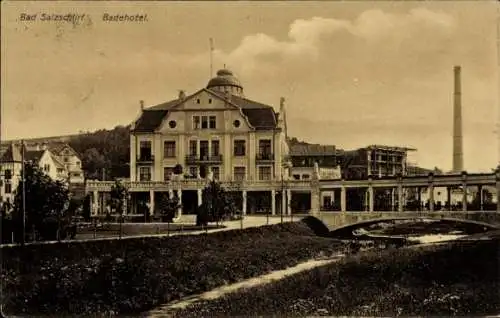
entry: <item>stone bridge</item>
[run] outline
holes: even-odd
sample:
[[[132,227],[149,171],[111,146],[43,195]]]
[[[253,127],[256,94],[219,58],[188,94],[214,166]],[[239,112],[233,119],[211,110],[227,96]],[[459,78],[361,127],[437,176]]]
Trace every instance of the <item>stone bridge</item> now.
[[[331,231],[352,225],[366,223],[375,223],[386,220],[411,219],[423,218],[428,219],[443,219],[459,221],[465,221],[469,223],[492,225],[492,227],[500,228],[500,213],[495,211],[441,211],[437,212],[419,211],[410,211],[406,212],[322,212],[315,216],[323,222]]]

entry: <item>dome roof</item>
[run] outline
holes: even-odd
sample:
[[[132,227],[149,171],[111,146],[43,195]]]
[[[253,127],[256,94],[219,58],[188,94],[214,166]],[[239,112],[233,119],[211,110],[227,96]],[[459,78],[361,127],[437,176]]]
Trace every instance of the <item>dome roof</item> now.
[[[210,88],[218,86],[235,86],[241,88],[242,88],[240,81],[238,80],[230,70],[224,69],[222,69],[217,72],[217,76],[211,79],[210,80],[207,85],[207,88]]]

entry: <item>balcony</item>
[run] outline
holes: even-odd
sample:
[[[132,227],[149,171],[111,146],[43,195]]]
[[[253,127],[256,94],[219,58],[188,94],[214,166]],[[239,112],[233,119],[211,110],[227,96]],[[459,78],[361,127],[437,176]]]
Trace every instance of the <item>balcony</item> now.
[[[205,155],[204,156],[198,155],[187,155],[185,159],[186,160],[186,164],[190,165],[191,164],[220,164],[223,162],[223,158],[221,154],[217,155],[211,155],[213,156]]]
[[[274,159],[274,154],[266,153],[261,153],[256,155],[256,163],[267,162],[272,162],[276,159]]]
[[[136,162],[138,164],[152,164],[154,161],[154,155],[148,154],[144,155],[142,155],[137,157]]]

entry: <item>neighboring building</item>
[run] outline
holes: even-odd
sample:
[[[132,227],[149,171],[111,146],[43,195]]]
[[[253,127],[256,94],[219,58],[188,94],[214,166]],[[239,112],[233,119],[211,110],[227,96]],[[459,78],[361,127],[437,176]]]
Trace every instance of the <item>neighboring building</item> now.
[[[290,145],[290,159],[292,164],[291,173],[292,178],[296,180],[306,180],[311,179],[313,172],[315,163],[318,163],[319,173],[319,179],[341,179],[340,166],[342,152],[337,150],[334,145],[301,144]]]
[[[77,152],[70,146],[66,143],[62,142],[52,142],[50,143],[28,145],[28,147],[36,147],[39,149],[48,149],[59,162],[63,164],[64,168],[67,172],[69,179],[69,184],[80,183],[84,183],[84,175],[82,167],[82,162]]]
[[[1,175],[0,192],[1,202],[7,202],[12,203],[15,195],[15,191],[22,177],[22,150],[21,145],[12,143],[11,145],[4,145],[1,152],[0,161]],[[30,162],[36,165],[46,174],[52,179],[67,183],[68,179],[68,172],[63,164],[57,156],[47,149],[34,149],[26,146],[24,156],[25,162]]]
[[[11,205],[14,201],[15,191],[17,188],[21,177],[22,165],[22,161],[21,152],[19,148],[13,144],[9,145],[3,145],[0,148],[0,201],[2,205],[6,202]]]
[[[375,178],[379,178],[391,176],[395,176],[399,174],[403,175],[407,175],[407,160],[408,152],[415,151],[415,149],[404,147],[398,147],[378,145],[371,145],[369,146],[352,151],[345,151],[342,157],[342,161],[341,166],[345,168],[342,171],[344,179],[366,179],[370,176]]]
[[[178,98],[149,108],[144,108],[141,101],[141,113],[132,125],[130,141],[130,182],[161,182],[168,181],[173,177],[176,166],[182,167],[182,175],[175,177],[187,179],[200,179],[212,173],[213,178],[222,181],[243,181],[263,184],[275,180],[280,180],[282,175],[288,172],[283,160],[288,153],[288,146],[286,142],[284,116],[285,109],[283,97],[280,104],[280,114],[271,106],[245,98],[243,87],[230,70],[218,70],[217,75],[209,81],[207,86],[187,96],[182,90]],[[271,200],[276,200],[269,190],[257,193],[249,193],[248,205],[244,204],[242,208],[251,211],[271,208]],[[186,189],[177,190],[177,195],[181,196],[186,210],[193,212],[198,201],[196,190]],[[139,194],[135,195],[136,199],[150,201],[155,194],[145,193],[143,197]]]
[[[317,165],[319,179],[342,179],[340,164],[342,159],[342,151],[337,150],[335,146],[331,145],[324,145],[301,143],[290,145],[290,153],[289,155],[292,165],[290,174],[293,180],[309,180],[312,178],[316,163]],[[297,199],[292,198],[292,201],[299,201],[294,207],[298,210],[307,210],[310,206],[310,196],[306,193],[301,194],[296,192]],[[332,207],[336,200],[334,191],[323,191],[321,194],[321,206],[326,209]]]

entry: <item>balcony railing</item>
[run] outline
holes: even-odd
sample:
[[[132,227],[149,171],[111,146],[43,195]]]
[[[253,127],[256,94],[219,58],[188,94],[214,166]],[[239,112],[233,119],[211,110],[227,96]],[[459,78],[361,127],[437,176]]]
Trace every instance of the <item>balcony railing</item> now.
[[[256,160],[257,162],[262,161],[274,161],[274,154],[265,153],[261,153],[256,155]]]
[[[154,161],[154,155],[150,154],[149,154],[138,156],[136,161],[138,164],[143,163],[141,164],[153,163]]]
[[[186,159],[186,164],[210,163],[222,163],[223,159],[223,157],[220,153],[219,155],[203,155],[205,156],[197,155],[187,155],[185,159]]]

